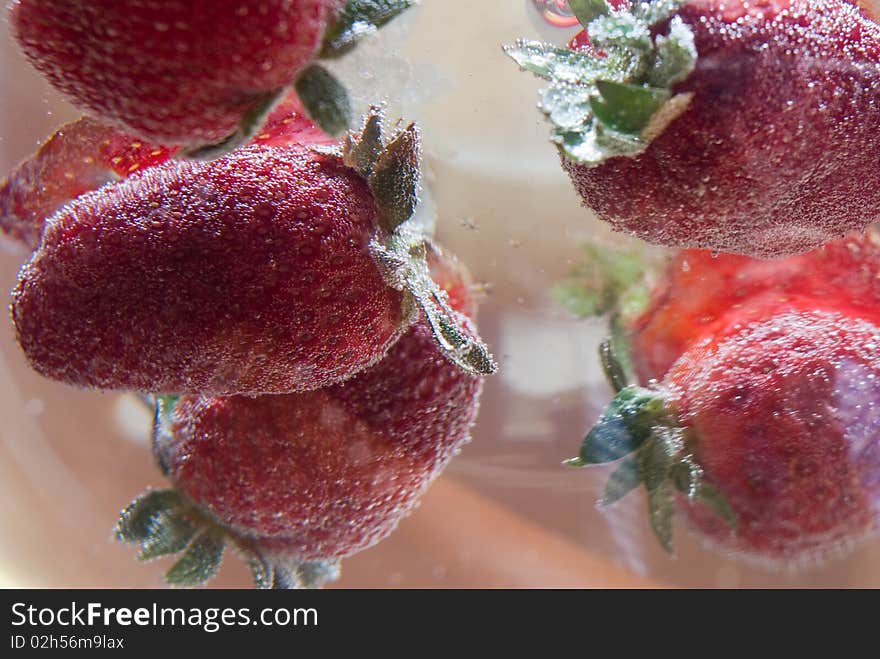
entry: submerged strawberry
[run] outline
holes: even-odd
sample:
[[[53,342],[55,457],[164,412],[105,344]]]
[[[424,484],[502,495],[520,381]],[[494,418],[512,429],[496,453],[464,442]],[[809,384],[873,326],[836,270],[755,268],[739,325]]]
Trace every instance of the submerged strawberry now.
[[[714,255],[702,250],[683,250],[674,256],[664,270],[647,303],[635,313],[631,312],[623,323],[636,373],[642,383],[661,378],[686,349],[702,337],[722,331],[726,324],[747,322],[749,311],[761,299],[772,301],[780,308],[800,296],[829,300],[842,299],[849,308],[859,309],[862,314],[873,317],[880,311],[880,247],[871,233],[837,240],[809,253],[773,260],[761,260],[735,255]]]
[[[874,181],[879,147],[876,128],[880,119],[880,27],[845,0],[762,0],[758,2],[699,0],[633,2],[629,8],[613,10],[603,2],[570,2],[589,35],[589,47],[581,38],[575,50],[522,41],[506,50],[523,68],[551,81],[541,100],[566,169],[585,204],[616,228],[656,244],[710,249],[767,258],[806,251],[880,219],[880,181]]]
[[[227,149],[244,141],[258,126],[263,115],[288,86],[294,84],[311,115],[327,132],[338,133],[346,127],[350,111],[344,90],[322,66],[313,63],[317,56],[334,57],[348,50],[360,35],[386,23],[413,3],[409,0],[378,3],[368,0],[250,0],[220,3],[203,0],[167,0],[156,4],[124,0],[93,0],[60,3],[43,0],[15,0],[9,4],[9,19],[13,34],[29,61],[74,104],[98,118],[151,141],[195,149],[222,142]]]
[[[486,374],[496,368],[484,345],[458,326],[458,321],[427,272],[424,237],[407,222],[415,208],[418,177],[418,134],[413,125],[385,143],[378,111],[373,111],[357,139],[349,138],[339,153],[302,146],[252,145],[210,162],[166,162],[76,198],[50,219],[39,249],[21,271],[12,310],[18,340],[32,366],[43,375],[78,386],[170,393],[200,393],[213,395],[287,393],[319,388],[339,382],[377,362],[408,326],[418,305],[425,310],[445,354],[465,369]]]
[[[723,549],[766,564],[791,567],[816,562],[841,551],[877,531],[880,518],[880,443],[875,409],[880,401],[880,315],[855,292],[848,298],[843,288],[831,297],[782,277],[780,288],[741,299],[731,286],[730,307],[709,306],[723,313],[723,320],[705,326],[689,341],[680,342],[681,353],[659,381],[644,387],[627,385],[620,366],[603,351],[617,395],[584,440],[579,457],[568,463],[579,466],[623,459],[608,481],[603,501],[611,504],[642,483],[647,488],[651,525],[664,546],[671,549],[673,508],[676,504],[704,539]],[[652,347],[641,337],[632,350],[638,364],[638,350]],[[728,276],[729,268],[722,262],[720,280]],[[877,273],[862,271],[864,279],[875,278]]]
[[[417,503],[423,492],[468,438],[477,412],[482,379],[457,369],[442,354],[423,315],[378,365],[343,384],[311,392],[282,396],[212,398],[190,396],[158,402],[154,453],[176,490],[147,493],[124,511],[119,524],[119,538],[142,544],[142,559],[186,550],[167,576],[171,584],[192,585],[208,579],[218,567],[225,540],[234,545],[251,563],[258,586],[279,588],[318,585],[335,576],[339,559],[365,549],[387,536]],[[468,307],[473,305],[459,279],[455,285]],[[454,271],[447,271],[446,282],[456,282]]]
[[[34,249],[38,246],[46,220],[66,203],[87,192],[95,190],[108,183],[125,178],[143,169],[163,163],[176,154],[177,148],[151,144],[89,118],[83,118],[60,128],[30,157],[13,170],[0,185],[0,231]],[[302,144],[328,144],[334,141],[307,118],[296,95],[291,93],[272,110],[260,131],[252,137],[251,143],[267,145]]]

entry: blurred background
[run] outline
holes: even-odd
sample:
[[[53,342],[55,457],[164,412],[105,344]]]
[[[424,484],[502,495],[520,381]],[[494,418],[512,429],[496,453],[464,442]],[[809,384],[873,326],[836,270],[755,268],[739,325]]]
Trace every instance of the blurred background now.
[[[391,24],[335,68],[353,90],[360,111],[374,101],[387,100],[390,113],[418,121],[423,130],[427,170],[424,212],[436,214],[440,241],[466,263],[486,291],[479,319],[482,333],[503,365],[500,373],[488,380],[474,437],[427,494],[422,505],[390,538],[344,563],[339,587],[697,587],[812,586],[880,587],[880,541],[865,545],[845,558],[805,572],[772,572],[742,564],[702,548],[681,524],[676,530],[677,556],[668,557],[649,533],[643,492],[637,491],[606,512],[594,507],[609,469],[564,469],[559,463],[577,452],[583,434],[612,395],[599,372],[596,348],[604,332],[604,323],[575,320],[552,301],[548,290],[580,259],[582,243],[627,244],[582,209],[547,140],[547,128],[536,106],[539,84],[504,56],[499,45],[523,36],[563,42],[573,31],[544,23],[530,0],[422,0],[421,6]],[[113,541],[112,529],[119,510],[147,486],[165,486],[148,450],[150,415],[133,396],[76,390],[44,379],[29,370],[13,338],[10,321],[0,322],[0,587],[160,587],[168,561],[137,565],[133,548]],[[78,114],[49,88],[18,54],[2,22],[0,36],[0,176],[30,154],[45,137]],[[27,252],[8,242],[0,242],[0,289],[10,290]],[[248,587],[250,575],[230,554],[213,586]]]

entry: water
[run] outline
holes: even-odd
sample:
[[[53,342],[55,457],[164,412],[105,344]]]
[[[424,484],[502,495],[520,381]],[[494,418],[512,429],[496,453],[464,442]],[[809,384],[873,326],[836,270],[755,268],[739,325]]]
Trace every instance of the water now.
[[[575,320],[551,300],[548,291],[581,256],[581,242],[633,246],[583,210],[547,139],[547,127],[535,106],[540,83],[519,72],[499,48],[520,36],[564,43],[578,28],[551,24],[567,12],[555,2],[488,0],[481,4],[481,20],[463,21],[457,2],[428,2],[363,49],[362,58],[339,63],[339,71],[355,89],[359,109],[384,96],[394,114],[416,120],[423,126],[428,187],[441,241],[464,260],[487,290],[479,320],[482,332],[502,364],[502,371],[488,381],[474,438],[427,493],[420,509],[383,543],[344,562],[341,586],[448,587],[473,585],[564,586],[659,584],[682,586],[880,586],[880,547],[877,542],[816,570],[789,575],[740,564],[705,549],[679,524],[676,559],[669,558],[654,541],[646,520],[644,496],[637,492],[604,512],[594,508],[609,469],[567,470],[559,464],[576,452],[583,433],[612,395],[600,372],[595,350],[606,329],[601,323]],[[26,368],[7,322],[0,324],[0,476],[0,585],[158,586],[166,564],[136,565],[131,549],[108,540],[118,509],[149,485],[164,485],[144,443],[136,441],[139,427],[145,438],[149,419],[130,399],[75,390],[44,380]],[[0,164],[5,172],[53,128],[77,115],[42,84],[1,37],[0,73],[8,92],[0,101]],[[0,285],[11,289],[22,254],[0,251]],[[245,567],[230,558],[215,584],[231,586],[248,582]],[[34,416],[32,400],[42,400],[42,413]],[[58,546],[65,546],[65,560],[58,561]]]

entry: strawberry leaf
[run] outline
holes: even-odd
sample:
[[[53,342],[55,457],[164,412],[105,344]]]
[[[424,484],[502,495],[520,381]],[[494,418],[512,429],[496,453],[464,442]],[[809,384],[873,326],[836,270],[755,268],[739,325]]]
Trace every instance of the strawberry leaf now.
[[[644,283],[645,269],[642,256],[637,252],[614,249],[604,245],[587,244],[583,248],[585,257],[569,271],[564,279],[551,290],[552,297],[570,312],[582,318],[589,318],[616,311],[618,307],[619,299],[631,289]]]
[[[638,458],[634,455],[629,455],[622,460],[619,465],[610,476],[606,484],[603,495],[598,504],[601,506],[609,506],[615,503],[637,487],[641,482],[639,471]]]
[[[656,46],[656,61],[647,78],[648,83],[653,87],[668,88],[689,75],[695,66],[697,54],[693,33],[678,16],[671,20],[668,36],[658,35],[655,40]]]
[[[504,52],[524,70],[549,81],[588,85],[593,83],[596,79],[613,73],[602,59],[586,57],[579,52],[545,43],[519,39],[512,45],[503,46]]]
[[[350,50],[363,38],[372,34],[406,10],[416,4],[414,0],[348,0],[341,12],[335,24],[328,28],[324,38],[324,43],[319,57],[328,58],[337,57],[344,54]]]
[[[166,583],[176,586],[195,586],[203,584],[216,574],[221,562],[224,549],[224,533],[221,529],[214,527],[208,527],[192,540],[181,557],[165,574]]]
[[[151,518],[149,533],[141,544],[141,550],[136,559],[146,561],[165,555],[174,554],[183,550],[195,534],[196,528],[182,516],[173,512],[163,511]]]
[[[648,489],[648,497],[649,519],[652,530],[664,549],[671,554],[673,550],[673,489],[668,481],[664,481],[654,489]]]
[[[578,458],[581,465],[596,464],[615,461],[639,449],[651,436],[656,425],[663,422],[668,413],[665,408],[665,401],[662,396],[651,390],[635,386],[628,386],[620,391],[605,409],[599,420],[584,439]]]
[[[737,521],[736,516],[728,501],[720,491],[714,486],[702,479],[696,491],[695,500],[709,507],[717,515],[723,520],[736,532],[737,527]]]
[[[411,124],[399,134],[379,153],[368,182],[380,212],[380,224],[385,231],[390,234],[412,216],[418,203],[418,186],[420,175],[420,152],[419,133],[415,124]]]
[[[337,136],[348,128],[352,120],[352,110],[348,94],[342,84],[325,68],[318,64],[312,64],[303,71],[297,79],[294,86],[307,115],[326,133],[332,136]]]
[[[551,140],[557,144],[564,156],[578,163],[597,165],[612,157],[639,155],[670,121],[687,107],[686,99],[673,95],[671,87],[693,71],[696,55],[691,28],[675,16],[667,28],[652,29],[652,25],[669,16],[681,4],[681,0],[660,0],[634,3],[630,10],[610,11],[604,0],[583,0],[571,5],[589,35],[591,48],[574,50],[521,40],[503,49],[520,67],[548,81],[548,87],[542,92],[540,106],[552,125]]]
[[[167,476],[170,470],[169,459],[166,452],[172,441],[171,428],[172,414],[178,398],[177,396],[154,396],[154,416],[151,437],[151,444],[153,455],[163,475]]]
[[[174,490],[151,490],[139,496],[120,513],[115,531],[117,539],[126,542],[142,542],[148,539],[151,531],[154,518],[177,509],[181,504],[180,495]]]
[[[673,480],[676,487],[679,491],[686,495],[689,501],[701,503],[707,506],[730,526],[735,530],[737,525],[736,517],[727,500],[720,491],[705,479],[703,470],[689,453],[673,468]]]
[[[498,367],[488,348],[469,326],[467,319],[449,306],[447,294],[441,290],[431,277],[427,262],[427,245],[425,236],[418,230],[403,223],[388,239],[385,244],[372,243],[373,256],[383,273],[389,285],[408,292],[412,309],[421,308],[431,328],[433,336],[440,348],[443,355],[465,372],[475,375],[487,375],[495,372]]]
[[[666,551],[672,552],[673,508],[673,498],[674,490],[670,475],[674,456],[670,454],[669,445],[664,441],[662,433],[655,433],[638,452],[638,463],[640,480],[645,483],[648,497],[649,518],[652,529]]]
[[[604,0],[568,0],[569,7],[583,27],[587,25],[594,19],[600,16],[607,15],[611,10],[610,5]]]
[[[368,179],[372,173],[377,160],[384,147],[382,135],[383,112],[378,106],[372,106],[365,118],[363,127],[359,135],[347,135],[345,145],[343,149],[343,159],[345,164],[356,170],[363,178]]]
[[[600,95],[590,98],[592,111],[599,121],[613,131],[629,135],[638,135],[643,130],[657,110],[671,97],[667,90],[600,80],[596,85]]]
[[[671,14],[685,3],[685,0],[652,0],[648,1],[632,1],[630,10],[633,15],[650,27],[659,22],[666,20]]]

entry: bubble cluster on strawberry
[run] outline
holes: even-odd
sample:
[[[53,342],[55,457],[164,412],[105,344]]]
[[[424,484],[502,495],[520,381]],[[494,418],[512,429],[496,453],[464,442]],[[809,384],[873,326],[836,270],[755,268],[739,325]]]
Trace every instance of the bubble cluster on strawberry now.
[[[316,389],[341,381],[377,362],[413,320],[417,306],[424,309],[447,356],[469,371],[487,373],[496,367],[484,344],[465,332],[427,271],[425,236],[408,222],[417,202],[419,148],[417,130],[413,125],[387,140],[382,134],[380,111],[373,110],[357,138],[349,137],[342,149],[274,144],[272,136],[284,133],[283,122],[263,140],[210,162],[169,160],[72,200],[50,219],[37,252],[21,270],[12,306],[17,339],[33,368],[45,376],[80,386],[168,393],[235,394],[279,394]]]
[[[316,391],[280,396],[218,398],[194,395],[158,401],[153,453],[176,489],[146,493],[123,512],[118,530],[121,539],[141,544],[143,559],[183,551],[183,555],[167,574],[169,582],[186,586],[206,581],[218,567],[225,542],[231,543],[252,565],[257,584],[264,587],[318,586],[337,575],[338,560],[368,547],[386,537],[413,508],[423,492],[465,442],[476,417],[483,380],[456,367],[441,353],[426,316],[421,316],[378,365],[344,383]],[[433,271],[460,309],[474,308],[470,292],[454,263],[443,256]]]
[[[625,369],[614,361],[606,343],[603,355],[617,393],[570,464],[580,466],[621,460],[605,488],[604,503],[612,503],[643,483],[647,489],[651,525],[664,546],[671,549],[673,509],[678,508],[706,542],[736,555],[769,565],[791,567],[815,563],[845,551],[880,529],[880,445],[875,408],[880,402],[880,328],[878,274],[880,251],[870,236],[853,236],[811,253],[771,262],[734,256],[713,258],[704,252],[689,250],[676,256],[644,312],[627,325],[630,353],[644,386],[627,385]]]
[[[580,0],[569,3],[587,32],[567,49],[524,40],[506,50],[524,69],[550,81],[540,104],[551,122],[564,167],[586,206],[616,228],[655,244],[709,249],[766,258],[804,252],[879,220],[880,186],[873,179],[879,147],[876,128],[880,122],[880,26],[846,0],[684,0],[636,2],[614,9],[602,1]]]
[[[207,0],[169,0],[161,2],[134,0],[91,0],[76,2],[49,2],[45,0],[15,0],[9,4],[9,21],[16,40],[29,61],[70,101],[96,118],[150,141],[179,146],[199,154],[204,147],[219,144],[226,150],[243,142],[258,127],[265,112],[293,84],[311,115],[327,132],[338,133],[347,127],[351,111],[343,88],[315,58],[338,56],[351,48],[360,36],[386,23],[412,4],[410,0],[377,3],[369,0],[245,0],[218,3]]]

